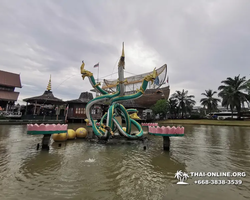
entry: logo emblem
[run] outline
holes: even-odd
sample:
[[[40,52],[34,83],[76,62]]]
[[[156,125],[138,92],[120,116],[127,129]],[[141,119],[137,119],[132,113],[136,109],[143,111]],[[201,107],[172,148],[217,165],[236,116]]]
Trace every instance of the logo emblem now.
[[[183,172],[180,170],[175,173],[175,178],[180,181],[177,182],[177,184],[190,184],[186,182],[185,182],[189,177],[189,175],[187,173]]]

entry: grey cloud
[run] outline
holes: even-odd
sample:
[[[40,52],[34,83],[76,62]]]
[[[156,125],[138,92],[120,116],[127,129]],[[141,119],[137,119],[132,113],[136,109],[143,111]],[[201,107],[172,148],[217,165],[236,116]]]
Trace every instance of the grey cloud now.
[[[249,60],[247,56],[250,49],[249,28],[250,21],[249,10],[250,2],[246,0],[234,1],[223,0],[217,1],[202,1],[198,0],[182,1],[128,1],[124,2],[116,1],[67,1],[6,1],[0,2],[0,69],[20,73],[23,85],[19,99],[42,94],[46,88],[50,73],[52,77],[52,90],[56,96],[65,100],[77,98],[82,91],[88,91],[92,88],[86,78],[83,82],[79,71],[82,59],[86,64],[86,68],[96,75],[97,71],[92,66],[100,61],[100,78],[117,71],[117,64],[121,51],[121,43],[125,41],[126,71],[131,73],[138,74],[149,71],[166,63],[168,67],[168,72],[172,94],[176,90],[186,89],[196,96],[197,103],[201,97],[201,93],[210,88],[216,91],[222,80],[229,76],[234,76],[239,74],[248,76]],[[114,74],[111,78],[117,78]]]

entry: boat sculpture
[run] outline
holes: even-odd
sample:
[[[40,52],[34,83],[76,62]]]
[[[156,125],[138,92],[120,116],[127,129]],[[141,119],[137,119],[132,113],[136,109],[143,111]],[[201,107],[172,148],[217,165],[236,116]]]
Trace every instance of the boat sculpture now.
[[[136,99],[130,100],[130,104],[134,105],[133,104],[141,106],[145,108],[151,108],[151,106],[155,104],[158,100],[163,99],[168,99],[170,91],[169,86],[165,86],[166,82],[167,69],[167,65],[165,64],[157,69],[156,70],[157,76],[154,81],[154,82],[148,84],[147,89],[144,93],[143,95]],[[142,74],[131,76],[125,78],[126,82],[124,83],[125,89],[125,95],[134,94],[135,94],[140,87],[145,77],[151,74],[153,72],[148,72]],[[103,89],[109,92],[115,92],[116,88],[117,79],[115,80],[104,79],[102,85],[102,89]]]
[[[140,87],[135,94],[125,95],[125,84],[127,81],[124,77],[125,61],[124,46],[123,42],[122,53],[118,65],[118,73],[119,79],[113,84],[116,88],[116,92],[110,93],[100,87],[101,83],[96,83],[93,73],[84,69],[85,64],[83,60],[80,68],[83,80],[88,77],[91,84],[95,91],[101,94],[87,103],[86,108],[86,114],[87,118],[86,122],[91,124],[94,134],[100,139],[108,140],[112,136],[114,135],[115,126],[118,128],[119,134],[129,139],[140,139],[143,135],[143,131],[141,125],[132,117],[137,117],[135,113],[139,112],[135,109],[127,109],[119,102],[137,99],[141,97],[144,94],[149,82],[153,83],[158,75],[157,71],[154,69],[152,73],[150,73],[143,77],[142,83]],[[97,121],[92,119],[91,112],[91,107],[95,104],[102,101],[106,101],[109,100],[110,104],[108,110],[102,117],[100,121],[100,126],[97,126]],[[124,119],[127,127],[122,127],[122,126],[115,117],[120,117]],[[132,133],[131,128],[132,123],[139,131],[136,133]],[[103,123],[104,119],[106,119],[106,124]]]

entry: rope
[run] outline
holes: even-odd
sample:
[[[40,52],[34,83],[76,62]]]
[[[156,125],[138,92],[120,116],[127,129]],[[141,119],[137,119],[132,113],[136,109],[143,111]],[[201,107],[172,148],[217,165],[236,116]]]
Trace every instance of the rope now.
[[[139,74],[135,74],[127,71],[123,71],[130,74],[138,76],[137,75]]]
[[[111,79],[112,77],[112,75],[115,73],[113,73],[116,65],[117,65],[120,58],[118,58],[114,65],[112,72]]]

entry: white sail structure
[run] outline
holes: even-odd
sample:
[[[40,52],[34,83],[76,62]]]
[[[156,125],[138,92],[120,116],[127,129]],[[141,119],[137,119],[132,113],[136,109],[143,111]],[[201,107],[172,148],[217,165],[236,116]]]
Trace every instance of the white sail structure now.
[[[127,81],[125,84],[125,90],[126,94],[135,93],[137,89],[139,89],[142,83],[144,78],[148,75],[152,73],[153,69],[151,72],[145,73],[138,75],[136,75],[125,78]],[[157,74],[157,78],[155,80],[153,84],[149,83],[147,89],[157,89],[161,87],[162,85],[166,83],[167,67],[167,66],[165,63],[164,65],[157,69],[156,70]],[[115,80],[111,80],[105,79],[103,80],[102,89],[103,89],[110,92],[114,92],[116,91],[117,79]]]

